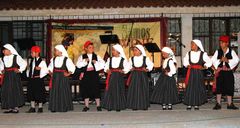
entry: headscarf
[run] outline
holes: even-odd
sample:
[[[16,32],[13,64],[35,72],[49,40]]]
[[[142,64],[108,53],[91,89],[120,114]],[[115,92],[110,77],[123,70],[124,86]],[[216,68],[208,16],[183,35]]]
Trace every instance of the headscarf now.
[[[200,49],[200,50],[204,52],[204,49],[200,40],[196,39],[192,40],[192,42],[194,42]]]
[[[3,47],[9,50],[10,50],[11,53],[15,55],[19,55],[15,48],[10,44],[5,44]]]
[[[62,55],[66,57],[68,57],[68,54],[66,50],[63,45],[59,44],[61,45],[56,45],[55,48],[56,49],[60,51],[61,53],[62,51]]]
[[[162,50],[163,52],[168,53],[170,58],[172,58],[173,62],[176,63],[177,62],[174,54],[171,48],[168,47],[164,47]]]
[[[126,59],[126,56],[122,47],[120,44],[116,44],[112,46],[114,47],[113,48],[121,54],[119,55],[125,59]]]
[[[146,53],[144,47],[141,45],[135,45],[136,48],[140,50],[143,56],[146,56]]]

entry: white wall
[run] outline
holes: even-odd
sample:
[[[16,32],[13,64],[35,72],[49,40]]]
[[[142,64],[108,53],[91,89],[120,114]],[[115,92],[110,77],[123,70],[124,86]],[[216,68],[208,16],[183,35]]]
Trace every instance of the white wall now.
[[[42,10],[6,10],[0,11],[0,21],[23,20],[42,20],[51,18],[56,19],[106,19],[129,18],[160,17],[163,15],[169,17],[182,17],[182,42],[187,48],[182,48],[182,52],[183,58],[190,49],[190,42],[192,39],[192,19],[194,16],[201,17],[205,17],[217,16],[226,16],[225,13],[232,14],[232,16],[240,16],[240,6],[226,6],[224,7],[187,7],[155,8],[121,8],[99,9],[61,9],[52,10],[54,9]],[[178,66],[182,66],[181,65],[180,57],[177,57],[178,62]]]

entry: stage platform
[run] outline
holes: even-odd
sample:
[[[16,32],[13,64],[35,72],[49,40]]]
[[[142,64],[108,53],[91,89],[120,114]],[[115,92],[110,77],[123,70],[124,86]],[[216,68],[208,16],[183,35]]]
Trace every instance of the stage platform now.
[[[90,106],[90,112],[81,112],[83,105],[76,102],[74,104],[74,111],[63,113],[52,113],[47,110],[47,104],[44,105],[44,113],[39,114],[35,113],[31,114],[25,113],[30,107],[26,105],[20,109],[20,113],[16,114],[2,114],[3,110],[0,110],[0,128],[177,128],[230,128],[240,128],[240,110],[226,110],[226,103],[223,103],[222,110],[217,111],[212,109],[215,103],[211,102],[204,104],[206,105],[201,106],[199,111],[193,111],[195,110],[187,111],[186,106],[182,104],[180,104],[173,106],[173,110],[167,110],[163,111],[160,105],[152,104],[148,111],[138,111],[126,110],[119,112],[112,111],[110,112],[104,110],[101,112],[96,112],[96,107],[93,105]],[[240,101],[236,101],[236,106],[240,106]]]

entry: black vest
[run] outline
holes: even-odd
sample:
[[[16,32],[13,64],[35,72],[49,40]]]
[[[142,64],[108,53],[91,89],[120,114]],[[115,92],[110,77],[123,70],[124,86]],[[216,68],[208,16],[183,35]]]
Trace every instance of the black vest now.
[[[40,74],[40,70],[36,70],[34,67],[34,69],[32,72],[33,62],[35,59],[35,68],[36,66],[37,68],[42,61],[42,58],[40,57],[36,62],[36,58],[34,59],[35,58],[29,58],[31,59],[30,64],[29,77],[30,77],[39,76]],[[32,76],[32,75],[33,75],[34,76]]]
[[[91,62],[93,63],[90,63],[94,66],[93,67],[95,71],[95,67],[93,61],[93,60],[98,61],[97,56],[95,53],[92,53],[92,61]],[[88,59],[88,55],[87,54],[83,54],[82,57],[82,59]],[[87,68],[87,67],[89,63],[88,62],[87,66],[83,67],[83,71],[86,72]]]
[[[224,57],[224,53],[222,49],[218,49],[218,54],[217,59],[222,59],[220,58]],[[232,54],[231,56],[232,51],[229,47],[229,50],[225,57],[228,59],[232,59]],[[223,62],[222,62],[217,66],[219,67],[223,67]],[[226,67],[229,68],[230,68],[229,64],[225,62]]]
[[[118,68],[114,68],[117,69],[123,69],[124,67],[123,66],[124,58],[121,58],[120,64],[119,64]],[[109,69],[114,69],[112,66],[112,57],[110,58]]]
[[[205,63],[203,59],[203,54],[205,53],[201,51],[199,61],[197,63],[193,63],[191,60],[191,52],[189,52],[189,61],[190,65],[195,65],[195,64],[199,65],[204,66],[204,62]]]
[[[146,62],[146,56],[143,56],[143,63],[141,67],[139,68],[146,68],[147,67]],[[136,68],[134,64],[134,60],[133,59],[134,57],[131,58],[133,68]]]
[[[170,70],[169,61],[173,59],[169,59],[167,63],[167,65],[164,69],[162,66],[162,70],[165,74],[165,72],[169,72]]]
[[[13,68],[19,68],[19,65],[17,63],[17,55],[14,55],[13,60],[12,66],[10,67],[6,67],[5,64],[4,65],[4,69]],[[3,63],[4,63],[4,59],[2,59]]]

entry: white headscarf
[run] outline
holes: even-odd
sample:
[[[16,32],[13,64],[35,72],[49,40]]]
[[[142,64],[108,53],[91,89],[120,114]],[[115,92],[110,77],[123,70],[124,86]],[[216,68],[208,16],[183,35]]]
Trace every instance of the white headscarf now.
[[[146,56],[146,53],[144,47],[141,45],[135,45],[136,48],[140,50],[143,56]]]
[[[125,59],[126,59],[126,57],[123,49],[121,45],[117,44],[113,45],[113,48],[121,54],[119,55]]]
[[[62,51],[62,55],[66,57],[68,57],[68,54],[66,50],[63,45],[59,44],[61,45],[56,45],[55,48],[56,49],[60,51],[61,53]]]
[[[200,48],[200,50],[204,52],[204,49],[200,40],[196,39],[193,39],[195,40],[191,40]]]
[[[10,50],[11,53],[15,55],[18,55],[19,57],[19,55],[15,48],[10,44],[5,44],[3,47],[9,50]]]
[[[174,54],[171,48],[167,47],[165,47],[161,50],[164,52],[169,54],[169,57],[173,59],[173,62],[177,63],[175,62],[177,62]]]

